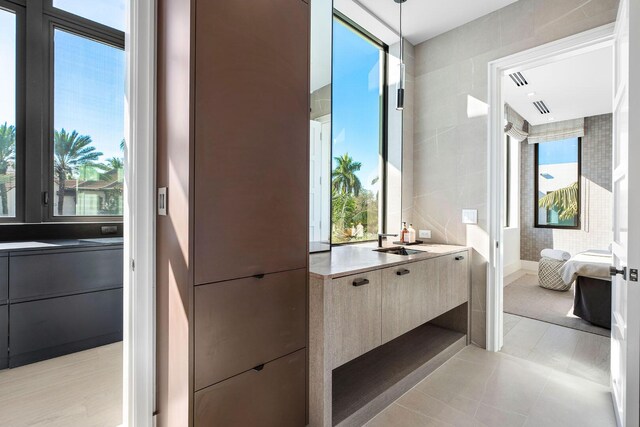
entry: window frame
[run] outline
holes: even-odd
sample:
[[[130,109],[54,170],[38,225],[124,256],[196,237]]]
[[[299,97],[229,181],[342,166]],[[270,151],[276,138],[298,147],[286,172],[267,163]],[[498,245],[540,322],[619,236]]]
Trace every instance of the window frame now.
[[[333,18],[339,21],[375,45],[383,52],[381,68],[382,72],[382,95],[380,98],[380,130],[381,136],[379,144],[379,152],[382,162],[382,175],[380,180],[381,196],[378,203],[379,225],[379,233],[386,233],[387,213],[387,186],[388,164],[388,108],[389,86],[388,78],[389,46],[335,8],[333,11]],[[333,197],[330,197],[330,226],[329,241],[331,246],[337,246],[350,245],[371,242],[377,239],[353,241],[354,242],[334,242],[332,230],[333,224]],[[333,109],[333,95],[332,98],[331,138],[330,155],[330,169],[329,177],[332,177],[333,167],[333,150],[334,128],[333,121],[335,113]],[[334,79],[333,81],[334,73],[333,72],[334,62],[332,57],[331,85],[333,91]],[[332,37],[332,56],[334,39]]]
[[[18,17],[17,27],[16,122],[16,217],[0,217],[0,224],[14,224],[22,227],[37,224],[88,223],[109,225],[123,223],[123,216],[54,216],[53,141],[53,105],[54,61],[53,40],[55,28],[120,49],[125,50],[125,32],[54,7],[53,0],[0,0],[0,7],[15,12]]]
[[[47,55],[48,72],[45,84],[48,102],[44,103],[44,116],[47,122],[45,139],[43,143],[43,158],[45,162],[42,169],[43,175],[47,177],[46,189],[48,201],[43,219],[48,222],[101,222],[122,220],[123,216],[64,216],[56,215],[54,210],[55,190],[55,181],[53,174],[54,151],[52,142],[54,137],[54,119],[55,115],[54,106],[54,91],[55,79],[54,72],[55,66],[54,43],[55,31],[59,30],[116,48],[124,50],[124,33],[122,38],[106,33],[100,28],[105,26],[96,23],[95,26],[88,27],[83,24],[69,21],[61,18],[57,14],[46,17],[45,24],[48,44]],[[74,16],[64,11],[64,15]],[[79,17],[77,19],[87,20]],[[51,4],[52,0],[48,0]]]
[[[16,171],[15,180],[16,185],[15,198],[15,216],[0,217],[0,224],[10,224],[21,223],[24,216],[25,188],[25,128],[25,92],[26,88],[25,69],[25,8],[22,3],[5,0],[0,0],[0,8],[14,14],[16,18],[16,80],[15,85],[16,89],[15,98],[16,137],[15,144],[15,167]]]
[[[539,224],[539,209],[538,204],[539,182],[539,143],[535,144],[534,155],[534,173],[535,177],[534,194],[534,228],[545,229],[574,230],[581,230],[582,204],[582,155],[582,137],[577,137],[578,144],[577,163],[578,203],[578,214],[576,220],[576,225],[570,226]]]

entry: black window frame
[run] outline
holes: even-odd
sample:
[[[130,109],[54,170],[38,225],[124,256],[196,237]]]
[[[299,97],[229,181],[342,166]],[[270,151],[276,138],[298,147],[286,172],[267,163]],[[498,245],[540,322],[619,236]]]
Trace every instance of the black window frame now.
[[[578,137],[577,170],[578,196],[578,212],[576,220],[576,225],[570,226],[539,224],[539,212],[540,210],[538,204],[539,182],[539,144],[535,144],[534,167],[535,180],[534,193],[534,228],[547,229],[574,230],[581,230],[581,226],[582,206],[581,202],[582,192],[581,194],[582,186],[582,137]]]
[[[11,224],[23,226],[49,224],[70,231],[69,227],[61,227],[65,223],[88,223],[101,225],[122,224],[124,216],[58,216],[54,215],[53,140],[53,114],[54,54],[53,39],[56,28],[120,49],[125,50],[125,32],[54,7],[53,0],[0,0],[0,7],[20,15],[17,25],[17,59],[16,88],[17,95],[16,126],[16,216],[12,218],[0,217],[0,224]]]
[[[389,46],[352,20],[335,8],[332,17],[350,28],[361,36],[380,48],[383,53],[383,64],[381,64],[383,76],[383,86],[382,95],[380,100],[381,104],[380,112],[381,116],[380,125],[381,138],[380,139],[379,151],[383,163],[382,172],[382,176],[380,180],[381,198],[379,216],[379,221],[381,225],[379,233],[386,233],[387,213],[387,187],[388,165],[388,113],[389,85],[388,80]],[[337,246],[357,244],[374,241],[377,239],[364,240],[360,240],[352,242],[334,242],[332,230],[333,226],[333,197],[330,197],[330,227],[329,240],[331,246]],[[332,97],[331,139],[330,154],[330,170],[329,176],[332,177],[333,167],[333,143],[334,133],[333,118],[335,113],[333,110],[333,94]],[[332,91],[334,87],[333,82],[333,72],[334,62],[332,57],[332,69],[331,73]],[[332,38],[332,46],[334,42]]]

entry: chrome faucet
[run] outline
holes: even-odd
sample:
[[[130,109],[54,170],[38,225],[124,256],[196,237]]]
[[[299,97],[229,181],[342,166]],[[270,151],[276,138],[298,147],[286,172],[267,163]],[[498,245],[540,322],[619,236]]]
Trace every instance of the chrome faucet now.
[[[382,242],[383,238],[390,237],[396,237],[399,235],[397,234],[391,234],[379,233],[378,236],[378,248],[382,248]]]

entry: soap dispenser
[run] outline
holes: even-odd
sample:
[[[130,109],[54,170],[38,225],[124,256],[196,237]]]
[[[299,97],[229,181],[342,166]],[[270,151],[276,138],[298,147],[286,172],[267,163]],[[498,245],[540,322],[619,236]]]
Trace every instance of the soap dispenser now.
[[[410,224],[408,229],[409,233],[409,243],[415,243],[416,241],[416,231],[413,227],[412,224]]]
[[[407,223],[405,222],[403,222],[403,226],[400,237],[401,237],[400,240],[401,243],[406,244],[410,242],[409,240],[410,238],[409,230],[407,228]]]

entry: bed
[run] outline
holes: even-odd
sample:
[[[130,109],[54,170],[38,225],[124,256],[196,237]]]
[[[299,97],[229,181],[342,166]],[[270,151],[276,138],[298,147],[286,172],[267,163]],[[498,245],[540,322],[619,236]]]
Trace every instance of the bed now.
[[[560,272],[565,283],[570,284],[575,281],[574,294],[574,305],[573,314],[595,325],[610,329],[611,325],[611,281],[609,273],[612,257],[610,251],[598,250],[590,250],[577,254],[570,258],[562,268]]]

